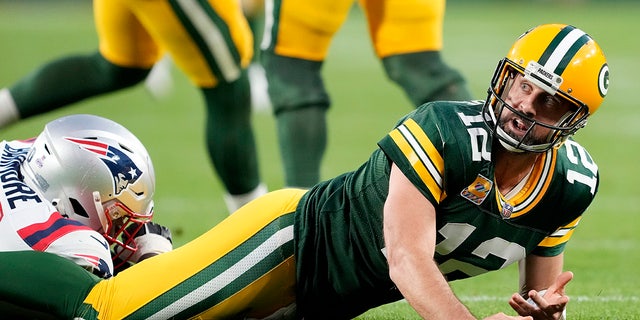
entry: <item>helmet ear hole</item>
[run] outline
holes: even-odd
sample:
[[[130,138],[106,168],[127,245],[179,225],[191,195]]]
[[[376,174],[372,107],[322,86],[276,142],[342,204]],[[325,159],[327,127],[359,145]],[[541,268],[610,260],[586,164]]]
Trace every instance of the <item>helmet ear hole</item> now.
[[[73,198],[69,198],[69,201],[71,204],[75,214],[82,216],[86,218],[89,218],[89,215],[80,203],[80,202]]]
[[[131,153],[133,153],[133,151],[125,145],[124,145],[121,143],[119,143],[119,146],[123,149]]]

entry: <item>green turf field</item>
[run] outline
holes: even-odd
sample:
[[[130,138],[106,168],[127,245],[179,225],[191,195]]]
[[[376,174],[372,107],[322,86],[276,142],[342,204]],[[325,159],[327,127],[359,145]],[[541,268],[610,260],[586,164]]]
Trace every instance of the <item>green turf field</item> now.
[[[640,209],[639,190],[634,181],[640,177],[636,156],[640,132],[640,108],[637,102],[640,89],[636,77],[640,72],[638,32],[640,28],[640,3],[607,1],[471,1],[450,0],[445,25],[445,60],[463,71],[478,99],[484,99],[494,67],[518,35],[536,24],[554,22],[574,24],[588,32],[599,42],[608,58],[612,76],[609,96],[599,111],[576,137],[588,149],[599,165],[601,180],[599,194],[567,248],[565,268],[574,271],[575,279],[568,287],[572,300],[569,306],[569,319],[640,319]],[[26,138],[36,134],[47,121],[62,115],[73,113],[93,113],[114,119],[135,132],[146,145],[154,161],[157,177],[156,220],[173,229],[175,244],[181,245],[210,228],[226,216],[221,186],[211,169],[204,149],[203,120],[204,107],[197,91],[190,86],[180,71],[174,70],[175,89],[166,100],[156,101],[141,87],[94,99],[42,116],[26,120],[0,132],[0,139]],[[334,103],[329,119],[330,131],[329,146],[323,167],[323,177],[327,178],[357,167],[375,147],[375,142],[392,127],[398,117],[412,109],[400,90],[386,79],[371,49],[362,15],[356,9],[335,40],[323,73]],[[11,83],[45,61],[65,54],[95,50],[96,44],[89,1],[0,1],[0,87]],[[453,287],[460,298],[479,317],[502,311],[513,314],[506,302],[511,293],[517,290],[517,270],[511,267],[506,270],[455,283]],[[263,178],[271,190],[282,187],[283,181],[273,118],[268,112],[254,115]],[[366,312],[360,319],[416,319],[416,315],[404,301]]]

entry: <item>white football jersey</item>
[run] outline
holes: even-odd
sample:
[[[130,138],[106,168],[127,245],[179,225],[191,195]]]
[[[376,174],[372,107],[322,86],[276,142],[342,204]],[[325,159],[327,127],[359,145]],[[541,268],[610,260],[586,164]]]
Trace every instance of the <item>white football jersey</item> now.
[[[0,251],[13,251],[34,250],[52,253],[71,260],[81,266],[90,270],[101,277],[109,277],[114,273],[109,245],[102,235],[79,222],[63,217],[50,202],[26,184],[20,172],[20,165],[26,158],[30,149],[31,141],[1,141],[0,146]]]

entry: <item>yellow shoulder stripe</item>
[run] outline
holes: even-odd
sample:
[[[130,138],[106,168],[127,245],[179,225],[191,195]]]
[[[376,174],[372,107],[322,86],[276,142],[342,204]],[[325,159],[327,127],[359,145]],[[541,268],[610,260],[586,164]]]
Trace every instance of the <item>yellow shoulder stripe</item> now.
[[[404,155],[422,181],[437,201],[440,202],[443,198],[443,182],[442,174],[444,170],[444,160],[426,134],[413,119],[408,119],[401,125],[390,133],[390,136]]]
[[[539,245],[543,247],[553,247],[559,245],[568,241],[572,235],[575,229],[582,217],[580,216],[573,221],[566,225],[560,228],[555,232],[549,236],[544,239]]]

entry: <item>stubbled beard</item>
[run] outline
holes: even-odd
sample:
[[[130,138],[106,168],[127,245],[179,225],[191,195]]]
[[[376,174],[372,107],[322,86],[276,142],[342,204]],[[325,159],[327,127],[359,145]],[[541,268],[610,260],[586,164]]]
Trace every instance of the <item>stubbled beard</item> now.
[[[534,145],[543,144],[547,142],[540,138],[536,138],[535,133],[535,126],[533,129],[534,124],[527,120],[522,118],[515,114],[507,117],[507,119],[501,119],[498,124],[503,131],[512,138],[518,141],[524,145]],[[513,131],[512,127],[519,127],[523,129],[522,131],[525,136],[520,136]],[[512,125],[507,128],[506,124],[515,121],[520,121],[517,123],[512,123]],[[530,129],[532,131],[526,131]]]

